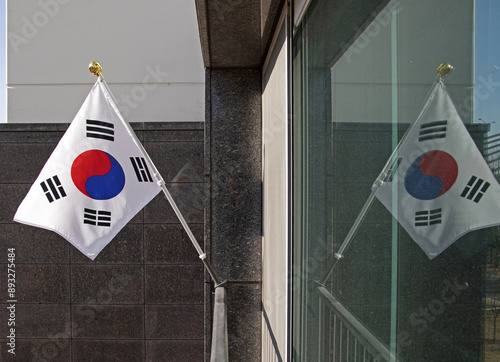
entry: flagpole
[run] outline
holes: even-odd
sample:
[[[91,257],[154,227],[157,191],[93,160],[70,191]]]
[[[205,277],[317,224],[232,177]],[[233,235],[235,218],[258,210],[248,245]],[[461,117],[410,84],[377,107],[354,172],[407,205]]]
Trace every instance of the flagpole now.
[[[335,259],[334,263],[327,274],[321,281],[321,285],[324,285],[330,277],[338,263],[344,256],[343,254],[360,226],[373,202],[380,187],[384,185],[392,167],[395,163],[397,159],[397,155],[400,147],[407,137],[415,123],[413,123],[407,130],[393,151],[387,162],[373,184],[371,193],[367,199],[351,228],[338,250],[334,255]],[[453,70],[453,66],[448,63],[441,63],[437,69],[438,74],[431,88],[432,91],[436,82],[440,81]],[[429,96],[429,92],[425,98],[426,100]]]
[[[97,62],[94,61],[89,64],[89,69],[91,73],[97,76],[100,83],[104,88],[113,102],[111,103],[117,114],[126,128],[129,134],[138,148],[140,149],[148,163],[153,170],[154,175],[158,185],[162,190],[179,220],[184,228],[204,265],[211,277],[215,285],[215,289],[225,283],[220,280],[216,272],[207,258],[207,256],[196,239],[189,226],[178,207],[167,188],[164,180],[147,152],[127,121],[123,118],[116,105],[116,101],[105,81],[101,73],[102,69],[101,65]]]

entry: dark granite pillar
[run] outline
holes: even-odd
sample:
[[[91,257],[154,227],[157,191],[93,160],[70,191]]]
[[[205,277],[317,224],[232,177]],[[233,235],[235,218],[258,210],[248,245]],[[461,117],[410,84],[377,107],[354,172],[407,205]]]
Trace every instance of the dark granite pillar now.
[[[261,71],[256,69],[207,69],[206,74],[205,168],[205,185],[208,197],[205,212],[206,251],[220,278],[227,281],[227,296],[229,351],[230,361],[260,361],[261,320],[260,315],[261,285],[261,207],[262,203],[261,188]],[[210,327],[213,307],[212,298],[212,285],[207,283],[206,298],[206,323]],[[211,332],[206,330],[207,352],[210,345]]]

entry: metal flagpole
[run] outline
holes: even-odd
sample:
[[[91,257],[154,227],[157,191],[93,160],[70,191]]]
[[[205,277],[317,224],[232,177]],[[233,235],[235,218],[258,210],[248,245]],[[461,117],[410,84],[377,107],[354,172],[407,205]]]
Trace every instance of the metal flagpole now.
[[[211,277],[215,285],[215,288],[223,284],[211,264],[207,259],[207,255],[200,246],[190,228],[176,204],[167,188],[164,180],[145,149],[142,144],[138,139],[128,122],[123,118],[116,106],[116,102],[101,73],[102,68],[98,62],[92,61],[89,66],[89,69],[91,73],[97,76],[100,83],[113,101],[113,107],[125,126],[129,134],[132,138],[134,142],[139,148],[142,151],[143,155],[152,169],[158,185],[162,190],[164,194],[178,218],[184,228],[204,265]]]
[[[324,285],[330,277],[338,263],[343,257],[343,253],[350,243],[352,239],[362,222],[375,198],[379,188],[384,185],[387,180],[391,175],[394,168],[397,167],[398,160],[397,159],[398,151],[401,145],[404,141],[412,128],[413,124],[408,129],[395,148],[384,167],[372,186],[372,191],[362,208],[349,232],[338,250],[334,255],[335,259],[334,263],[327,274],[322,280],[320,284]],[[441,63],[437,69],[438,71],[438,75],[434,83],[441,80],[444,76],[448,75],[453,68],[453,66],[448,63]],[[429,94],[426,95],[425,99],[427,99]],[[431,87],[432,90],[435,87]]]

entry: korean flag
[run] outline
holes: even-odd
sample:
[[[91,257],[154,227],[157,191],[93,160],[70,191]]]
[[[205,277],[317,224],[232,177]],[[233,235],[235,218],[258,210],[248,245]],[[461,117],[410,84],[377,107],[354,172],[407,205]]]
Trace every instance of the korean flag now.
[[[19,207],[14,217],[15,221],[29,225],[47,229],[60,234],[90,259],[94,259],[131,218],[156,196],[161,189],[154,178],[154,165],[149,164],[140,144],[130,127],[123,119],[102,77],[99,77],[83,104]]]
[[[434,258],[467,232],[500,224],[500,187],[457,113],[441,79],[434,86],[418,118],[410,128],[380,177],[376,196],[393,215],[413,239],[424,251],[430,259]]]

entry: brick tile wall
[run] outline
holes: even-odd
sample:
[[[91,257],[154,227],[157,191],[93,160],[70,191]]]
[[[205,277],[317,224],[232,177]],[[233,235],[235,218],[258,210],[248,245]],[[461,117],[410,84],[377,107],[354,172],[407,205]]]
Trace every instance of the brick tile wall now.
[[[195,250],[163,195],[159,195],[125,227],[94,261],[88,259],[56,233],[12,222],[14,213],[67,127],[60,124],[1,124],[0,132],[0,361],[59,361],[64,362],[107,361],[204,361],[204,270]],[[199,242],[203,244],[204,203],[203,170],[203,152],[204,132],[202,123],[147,123],[132,125],[164,178]],[[7,344],[9,311],[7,302],[7,248],[16,248],[16,358],[9,353]]]

